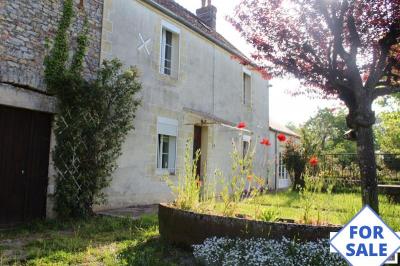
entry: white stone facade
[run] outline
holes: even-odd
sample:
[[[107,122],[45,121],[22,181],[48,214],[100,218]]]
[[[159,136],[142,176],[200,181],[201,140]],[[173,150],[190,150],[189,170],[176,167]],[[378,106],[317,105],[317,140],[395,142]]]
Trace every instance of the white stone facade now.
[[[176,174],[169,176],[172,180],[176,179],[184,164],[185,141],[194,137],[194,125],[202,127],[201,143],[202,161],[202,174],[211,174],[218,168],[229,177],[231,164],[232,138],[239,138],[239,131],[226,125],[234,125],[241,121],[246,122],[252,142],[256,147],[256,158],[254,162],[255,174],[267,178],[267,148],[259,144],[260,139],[269,136],[268,82],[256,71],[249,70],[233,58],[233,54],[160,10],[141,0],[106,0],[104,4],[104,15],[102,41],[102,59],[118,58],[127,66],[137,66],[143,87],[141,92],[142,102],[134,122],[135,130],[129,134],[123,146],[123,154],[118,161],[118,168],[113,176],[110,187],[106,189],[108,203],[104,206],[98,206],[97,209],[116,208],[124,206],[165,202],[173,199],[171,192],[162,177],[167,171],[158,169],[157,165],[159,140],[158,135],[162,127],[159,121],[176,121]],[[173,55],[174,75],[161,74],[160,67],[162,52],[162,36],[163,28],[173,32]],[[244,72],[251,75],[251,103],[243,103]]]

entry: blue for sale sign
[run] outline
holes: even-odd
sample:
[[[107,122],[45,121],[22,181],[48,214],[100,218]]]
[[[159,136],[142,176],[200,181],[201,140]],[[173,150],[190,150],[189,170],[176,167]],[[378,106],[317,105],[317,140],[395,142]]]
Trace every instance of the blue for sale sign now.
[[[379,266],[385,263],[397,253],[400,248],[400,238],[369,206],[365,206],[348,224],[331,238],[330,243],[332,248],[338,252],[353,266],[363,266],[367,265],[372,266]]]

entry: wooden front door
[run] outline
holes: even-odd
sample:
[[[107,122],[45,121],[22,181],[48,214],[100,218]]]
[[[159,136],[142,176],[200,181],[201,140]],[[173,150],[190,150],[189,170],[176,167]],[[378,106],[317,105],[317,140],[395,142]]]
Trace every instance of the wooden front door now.
[[[51,125],[51,115],[43,113],[2,106],[0,104],[0,226],[15,224],[45,217],[46,208],[49,156]]]
[[[201,153],[201,150],[201,145],[202,131],[202,127],[200,126],[194,126],[194,130],[193,147],[193,158],[195,158],[196,154],[196,153],[199,149]],[[199,159],[197,162],[197,176],[200,177],[201,169],[201,154],[200,155]]]

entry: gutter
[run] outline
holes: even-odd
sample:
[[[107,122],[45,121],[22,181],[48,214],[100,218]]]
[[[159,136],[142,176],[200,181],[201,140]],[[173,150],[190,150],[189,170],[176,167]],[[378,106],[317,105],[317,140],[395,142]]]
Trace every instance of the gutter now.
[[[185,20],[168,9],[157,3],[151,0],[139,0],[155,8],[174,19],[181,23],[187,27],[201,35],[212,42],[216,44],[227,51],[237,56],[250,62],[250,65],[257,67],[257,65],[253,63],[247,58],[233,49],[227,46],[219,40],[205,33]]]

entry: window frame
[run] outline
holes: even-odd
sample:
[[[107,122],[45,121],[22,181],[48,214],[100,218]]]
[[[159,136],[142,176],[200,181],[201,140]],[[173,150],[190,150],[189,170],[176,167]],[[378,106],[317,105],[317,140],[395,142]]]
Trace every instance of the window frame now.
[[[242,79],[242,104],[246,106],[250,106],[251,108],[252,102],[252,74],[250,70],[244,67],[243,66]],[[249,88],[247,88],[246,83],[246,78],[250,79],[249,80]],[[247,94],[246,91],[249,90],[249,91]],[[249,95],[248,96],[248,97],[245,96]]]
[[[156,174],[161,175],[168,174],[175,175],[176,171],[177,159],[178,137],[178,124],[179,126],[178,120],[162,117],[157,117],[157,123],[156,154]],[[162,168],[162,159],[163,151],[161,150],[162,146],[160,142],[160,135],[162,136],[175,137],[175,145],[174,164],[172,168],[168,163],[168,168]],[[170,155],[170,147],[169,145],[168,155]],[[169,144],[171,140],[169,138],[168,142]],[[170,160],[168,156],[168,161]]]
[[[160,47],[159,72],[163,75],[171,77],[178,76],[180,65],[180,53],[181,37],[181,33],[180,29],[176,26],[166,21],[162,20],[161,25],[160,43]],[[172,34],[171,37],[171,54],[169,74],[165,72],[166,66],[165,68],[166,57],[165,59],[166,36],[166,32],[170,32]],[[174,35],[177,35],[178,41],[177,46],[178,44],[178,55],[176,60],[178,61],[177,64],[177,68],[175,71],[174,67],[174,63],[173,50],[174,46],[173,43]]]
[[[288,173],[286,168],[283,162],[283,153],[284,152],[280,151],[278,153],[278,166],[277,164],[278,169],[277,173],[278,175],[278,179],[279,179],[283,180],[288,179]]]

